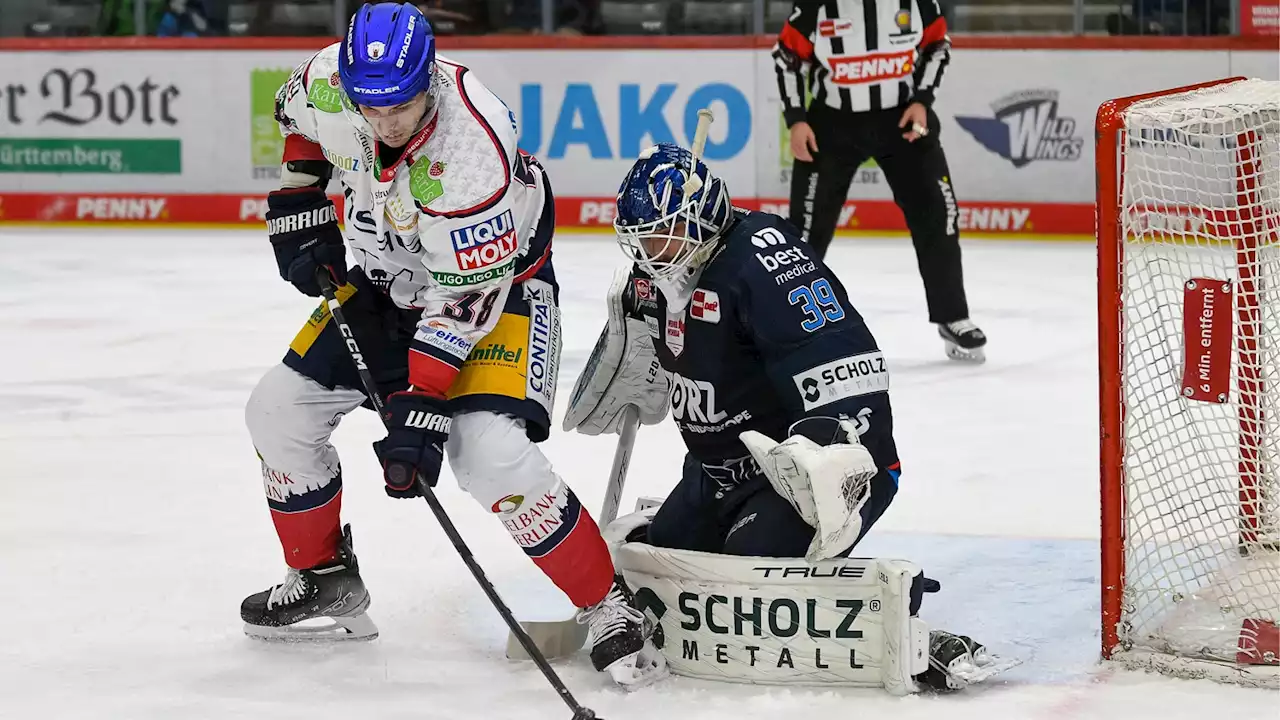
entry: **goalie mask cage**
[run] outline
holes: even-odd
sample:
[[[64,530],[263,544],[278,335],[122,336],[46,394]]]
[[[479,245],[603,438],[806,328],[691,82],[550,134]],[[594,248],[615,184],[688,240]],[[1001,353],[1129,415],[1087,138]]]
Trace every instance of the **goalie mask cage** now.
[[[1110,101],[1100,106],[1096,123],[1099,345],[1101,440],[1102,654],[1127,666],[1252,685],[1280,687],[1277,628],[1280,617],[1280,267],[1280,83],[1234,78]]]

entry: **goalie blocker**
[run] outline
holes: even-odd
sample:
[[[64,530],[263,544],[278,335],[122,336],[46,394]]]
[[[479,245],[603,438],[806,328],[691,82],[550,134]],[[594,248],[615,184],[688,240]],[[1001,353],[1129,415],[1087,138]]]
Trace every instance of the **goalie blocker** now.
[[[673,673],[700,679],[758,684],[882,687],[891,694],[904,695],[918,691],[916,677],[929,670],[930,634],[927,625],[917,616],[926,587],[937,588],[913,562],[887,559],[841,559],[810,562],[800,559],[741,557],[661,548],[628,539],[641,536],[656,508],[621,517],[605,531],[617,566],[635,593],[637,605],[657,626],[654,637]]]

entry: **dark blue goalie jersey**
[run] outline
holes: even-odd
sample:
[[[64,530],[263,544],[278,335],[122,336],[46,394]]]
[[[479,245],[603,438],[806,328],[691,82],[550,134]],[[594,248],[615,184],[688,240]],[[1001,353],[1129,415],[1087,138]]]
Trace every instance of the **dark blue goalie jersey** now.
[[[749,455],[738,434],[751,428],[781,442],[794,422],[806,416],[848,417],[857,425],[861,440],[881,469],[897,476],[898,458],[893,438],[887,367],[874,338],[850,302],[842,285],[786,220],[772,214],[738,211],[720,250],[703,270],[686,311],[669,316],[666,302],[656,285],[638,269],[634,270],[635,312],[644,317],[662,366],[672,374],[671,412],[693,457],[706,464]]]

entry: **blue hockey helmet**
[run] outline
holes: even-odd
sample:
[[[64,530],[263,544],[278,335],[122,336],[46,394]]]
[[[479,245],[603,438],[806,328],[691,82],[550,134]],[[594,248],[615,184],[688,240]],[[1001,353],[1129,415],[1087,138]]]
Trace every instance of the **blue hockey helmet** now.
[[[619,190],[614,228],[623,249],[637,261],[642,268],[656,279],[670,279],[705,262],[733,216],[731,202],[723,182],[711,174],[706,165],[688,150],[668,142],[645,149],[624,179]]]
[[[347,34],[340,45],[339,74],[344,91],[356,104],[374,107],[387,107],[405,103],[429,88],[435,62],[435,43],[432,30],[426,18],[416,6],[410,3],[364,4],[354,15]]]

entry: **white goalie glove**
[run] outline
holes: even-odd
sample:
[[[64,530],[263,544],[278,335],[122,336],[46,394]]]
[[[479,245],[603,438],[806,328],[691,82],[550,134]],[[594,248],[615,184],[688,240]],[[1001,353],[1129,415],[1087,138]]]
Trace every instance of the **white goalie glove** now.
[[[815,535],[806,553],[806,560],[815,561],[836,557],[855,542],[862,530],[861,509],[870,497],[871,480],[879,471],[869,452],[859,441],[856,425],[848,420],[823,417],[809,417],[792,424],[788,438],[779,443],[756,431],[745,431],[739,436],[777,493],[789,502],[806,523],[815,528]]]
[[[627,315],[624,308],[624,296],[634,285],[627,267],[617,270],[607,297],[608,320],[574,388],[563,423],[563,429],[589,435],[620,433],[625,408],[631,404],[638,409],[641,424],[650,425],[660,422],[668,413],[670,376],[660,365],[645,321]]]

